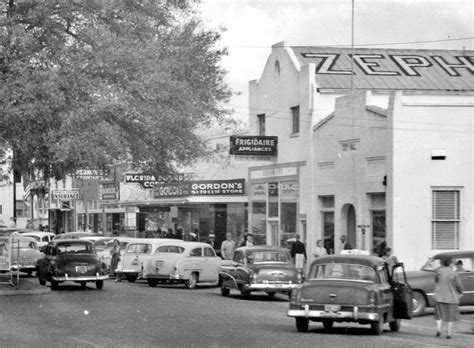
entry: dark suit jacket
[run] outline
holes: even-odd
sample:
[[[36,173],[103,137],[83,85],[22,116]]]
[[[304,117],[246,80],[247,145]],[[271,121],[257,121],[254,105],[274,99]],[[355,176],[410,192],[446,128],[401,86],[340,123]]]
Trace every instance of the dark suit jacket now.
[[[301,241],[297,240],[292,246],[291,251],[291,255],[294,259],[296,254],[304,254],[305,259],[307,258],[305,246]]]

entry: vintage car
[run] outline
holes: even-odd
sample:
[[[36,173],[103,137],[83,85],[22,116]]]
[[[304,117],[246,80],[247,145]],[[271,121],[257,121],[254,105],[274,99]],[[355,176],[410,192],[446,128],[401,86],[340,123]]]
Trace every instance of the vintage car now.
[[[474,306],[474,251],[452,251],[439,253],[429,258],[423,267],[418,271],[406,271],[408,281],[413,291],[413,316],[419,316],[423,314],[426,307],[434,307],[435,303],[435,272],[437,268],[441,266],[440,260],[447,257],[451,258],[455,263],[461,261],[462,267],[457,268],[453,263],[453,268],[457,270],[464,288],[464,293],[460,300],[460,306]]]
[[[382,334],[384,323],[388,323],[392,332],[400,329],[401,319],[410,319],[412,310],[411,290],[404,276],[403,264],[397,262],[392,273],[388,271],[387,263],[383,259],[373,256],[344,254],[346,255],[330,255],[317,258],[311,265],[305,283],[293,291],[291,296],[288,316],[295,318],[297,331],[301,332],[308,331],[309,321],[321,322],[326,329],[332,329],[334,322],[357,322],[361,324],[370,324],[374,334]]]
[[[123,254],[120,262],[116,271],[119,277],[125,277],[130,283],[134,283],[138,279],[144,279],[143,269],[146,261],[149,258],[153,255],[158,247],[164,243],[171,242],[181,243],[183,241],[175,239],[159,238],[139,238],[133,242],[129,243]]]
[[[55,234],[51,232],[39,231],[30,231],[28,232],[22,233],[22,236],[26,236],[34,238],[40,248],[46,245],[51,241],[53,240],[56,235]]]
[[[235,289],[241,292],[244,298],[250,298],[251,292],[257,291],[266,292],[269,296],[273,296],[277,293],[289,294],[304,281],[303,273],[294,266],[289,252],[287,248],[272,247],[266,246],[256,246],[252,247],[242,247],[235,250],[234,257],[232,262],[223,264],[220,273],[221,294],[228,297],[231,289]]]
[[[216,255],[215,251],[210,244],[199,242],[187,242],[179,241],[164,244],[159,246],[151,257],[145,262],[144,271],[144,275],[151,287],[155,287],[158,283],[163,281],[178,282],[183,282],[188,289],[194,289],[198,283],[202,282],[211,283],[217,283],[219,280],[219,273],[222,263],[222,259]]]
[[[29,277],[36,270],[36,266],[37,260],[43,257],[43,254],[39,250],[37,242],[34,238],[18,234],[14,234],[12,238],[11,270],[15,271],[19,270],[21,272],[27,273]]]
[[[37,262],[37,276],[41,285],[45,285],[48,280],[51,284],[51,288],[54,290],[58,289],[58,285],[63,282],[70,281],[78,283],[85,289],[87,282],[95,282],[96,288],[100,290],[103,288],[104,282],[108,277],[106,273],[105,265],[101,262],[91,241],[80,239],[61,239],[59,240],[54,240],[47,245],[45,249],[44,257]]]
[[[54,237],[54,240],[65,239],[78,239],[89,238],[93,239],[95,238],[104,237],[103,236],[96,233],[77,231],[79,232],[68,232],[59,234]]]

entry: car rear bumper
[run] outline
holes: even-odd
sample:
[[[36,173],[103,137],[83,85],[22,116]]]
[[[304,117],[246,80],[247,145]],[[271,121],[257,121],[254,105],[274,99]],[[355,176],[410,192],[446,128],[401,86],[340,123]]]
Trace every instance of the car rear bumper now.
[[[320,310],[310,310],[308,305],[306,305],[301,309],[290,309],[287,314],[287,316],[292,317],[302,317],[307,318],[311,320],[318,321],[330,320],[339,321],[378,321],[380,317],[380,314],[376,312],[360,312],[358,307],[354,306],[352,311],[343,311],[331,312]]]
[[[300,284],[294,284],[276,283],[272,284],[258,283],[252,283],[250,284],[244,285],[244,290],[255,291],[276,292],[289,292],[294,289],[298,287]]]
[[[94,276],[70,276],[72,277],[66,276],[52,276],[52,279],[56,281],[90,281],[105,280],[109,278],[109,276],[107,275],[98,275]]]

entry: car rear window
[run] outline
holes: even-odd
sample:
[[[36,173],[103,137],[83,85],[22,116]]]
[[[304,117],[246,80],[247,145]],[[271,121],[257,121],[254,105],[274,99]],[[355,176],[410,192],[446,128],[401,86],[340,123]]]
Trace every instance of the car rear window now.
[[[371,282],[375,282],[376,278],[376,274],[375,270],[369,267],[363,265],[355,264],[331,263],[325,264],[319,264],[315,266],[310,270],[309,279],[331,279],[354,280]]]
[[[85,254],[92,254],[94,253],[94,249],[92,245],[90,244],[76,243],[72,243],[70,244],[59,244],[57,245],[57,249],[60,255],[63,254],[76,254],[80,253]]]
[[[144,243],[139,243],[135,244],[129,244],[127,248],[126,253],[135,253],[150,254],[152,249],[152,247],[150,244]]]
[[[289,262],[289,254],[282,252],[273,251],[269,252],[257,252],[251,253],[248,257],[248,262],[252,264],[265,263],[274,262],[285,263]]]
[[[180,254],[184,252],[185,249],[183,247],[179,246],[160,246],[156,251],[156,253],[176,253]]]

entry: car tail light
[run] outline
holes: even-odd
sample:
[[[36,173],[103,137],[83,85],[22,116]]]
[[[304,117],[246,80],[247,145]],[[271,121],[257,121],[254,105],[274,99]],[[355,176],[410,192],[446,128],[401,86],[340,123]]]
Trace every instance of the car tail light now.
[[[249,271],[249,282],[255,282],[257,277],[255,273],[253,271]]]
[[[369,291],[368,296],[368,301],[369,305],[376,305],[376,293],[373,291]]]
[[[298,283],[302,283],[304,280],[304,278],[302,273],[301,271],[297,273],[297,281]]]
[[[296,289],[293,289],[291,292],[290,301],[293,302],[298,302],[300,300],[301,296],[301,292]]]

